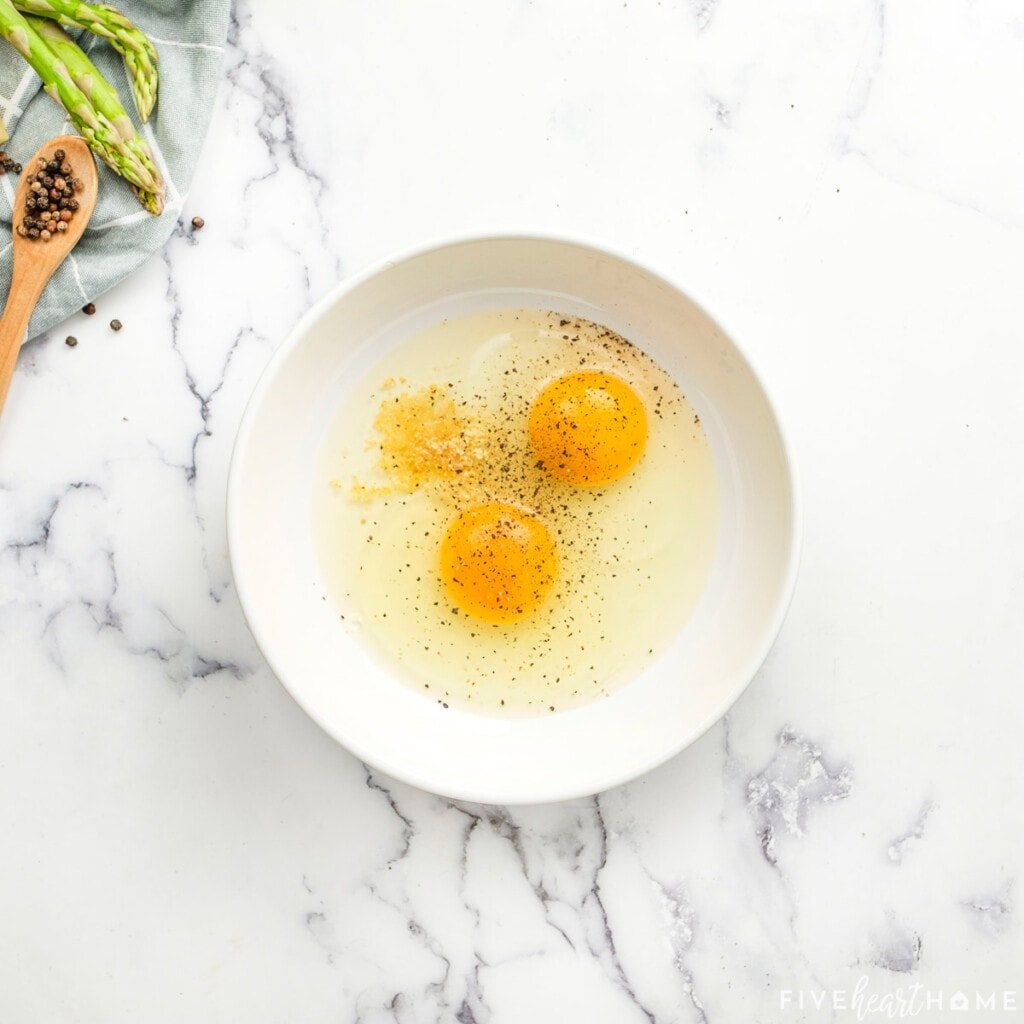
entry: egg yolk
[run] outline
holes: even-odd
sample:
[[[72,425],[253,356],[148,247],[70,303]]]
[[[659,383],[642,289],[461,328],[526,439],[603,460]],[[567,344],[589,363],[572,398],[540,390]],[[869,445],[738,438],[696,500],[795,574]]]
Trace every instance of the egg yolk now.
[[[499,624],[515,622],[532,614],[543,602],[553,585],[557,571],[557,558],[554,540],[546,527],[535,515],[514,506],[497,502],[488,502],[465,510],[450,524],[440,548],[440,572],[447,594],[462,611],[485,622]]]
[[[559,378],[546,386],[534,402],[529,417],[529,435],[532,448],[540,466],[558,479],[579,487],[593,487],[609,483],[621,477],[633,467],[643,453],[647,438],[647,419],[644,405],[633,389],[622,379],[601,371],[581,371]]]

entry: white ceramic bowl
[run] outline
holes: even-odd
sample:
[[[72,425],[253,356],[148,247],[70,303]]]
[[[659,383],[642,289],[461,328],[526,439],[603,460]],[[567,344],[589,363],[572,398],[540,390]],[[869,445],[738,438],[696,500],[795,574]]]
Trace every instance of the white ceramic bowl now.
[[[754,676],[778,633],[794,586],[798,558],[799,518],[792,468],[780,426],[763,386],[732,338],[690,297],[657,273],[596,245],[539,236],[493,236],[463,239],[421,249],[378,266],[340,285],[306,314],[276,353],[255,389],[240,428],[228,482],[228,535],[237,591],[254,637],[275,673],[295,699],[320,726],[360,758],[394,777],[447,796],[494,803],[544,802],[597,792],[650,770],[694,741],[725,713]],[[558,309],[606,324],[646,350],[675,377],[701,417],[713,450],[720,483],[723,516],[712,577],[697,612],[669,649],[646,672],[599,702],[547,717],[504,720],[441,707],[391,675],[339,624],[337,613],[322,600],[311,530],[314,464],[346,383],[363,374],[389,345],[443,317],[495,305]]]

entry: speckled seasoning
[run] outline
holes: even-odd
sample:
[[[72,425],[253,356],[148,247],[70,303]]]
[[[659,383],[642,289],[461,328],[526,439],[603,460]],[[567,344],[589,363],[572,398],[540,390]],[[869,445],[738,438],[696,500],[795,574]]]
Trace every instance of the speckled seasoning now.
[[[315,488],[315,531],[325,591],[339,607],[339,628],[349,629],[438,706],[507,715],[550,714],[602,696],[648,663],[685,624],[706,585],[718,532],[718,492],[713,459],[697,414],[667,373],[638,348],[608,328],[566,314],[500,309],[446,320],[403,341],[381,361],[343,406],[325,441]]]

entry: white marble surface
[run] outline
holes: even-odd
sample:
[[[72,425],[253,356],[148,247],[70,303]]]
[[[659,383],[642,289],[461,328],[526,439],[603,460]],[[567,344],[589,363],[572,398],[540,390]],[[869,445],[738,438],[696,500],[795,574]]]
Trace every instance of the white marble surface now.
[[[1024,743],[1024,474],[1020,286],[1023,215],[1024,14],[1016,0],[797,0],[522,0],[288,4],[249,0],[236,10],[223,91],[186,214],[207,218],[83,316],[25,348],[0,429],[0,1022],[179,1022],[748,1022],[888,1019],[866,996],[918,993],[903,1015],[925,1020],[1013,1020],[1024,1005]],[[630,786],[566,805],[512,810],[451,804],[369,772],[307,720],[272,677],[247,634],[231,584],[223,524],[225,469],[243,404],[266,359],[304,308],[335,281],[393,250],[437,235],[512,224],[587,232],[661,264],[725,314],[764,368],[788,421],[802,470],[807,523],[803,570],[789,620],[768,664],[725,722],[673,762]],[[814,1007],[814,999],[848,1005],[862,984],[861,1012]],[[957,989],[969,996],[969,1013],[948,1008]]]

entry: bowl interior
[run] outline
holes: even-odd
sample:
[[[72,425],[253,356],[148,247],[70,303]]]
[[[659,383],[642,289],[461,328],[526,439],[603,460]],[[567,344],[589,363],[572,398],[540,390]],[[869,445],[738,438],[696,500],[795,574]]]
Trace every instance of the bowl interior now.
[[[706,730],[737,698],[765,656],[781,624],[795,575],[797,531],[793,483],[783,437],[759,381],[730,338],[700,307],[656,274],[601,249],[554,239],[499,237],[463,241],[417,253],[342,286],[309,313],[278,352],[257,388],[240,429],[229,486],[229,538],[237,589],[254,636],[278,677],[299,703],[324,729],[365,761],[401,779],[447,796],[501,803],[546,801],[593,793],[638,775],[671,756]],[[547,717],[502,720],[441,707],[392,676],[338,622],[336,610],[323,597],[311,526],[314,471],[325,432],[345,396],[387,348],[444,316],[511,305],[565,311],[606,324],[650,353],[678,382],[701,417],[715,457],[723,518],[711,580],[694,617],[652,667],[602,701]],[[638,593],[636,615],[643,615],[643,595]]]

